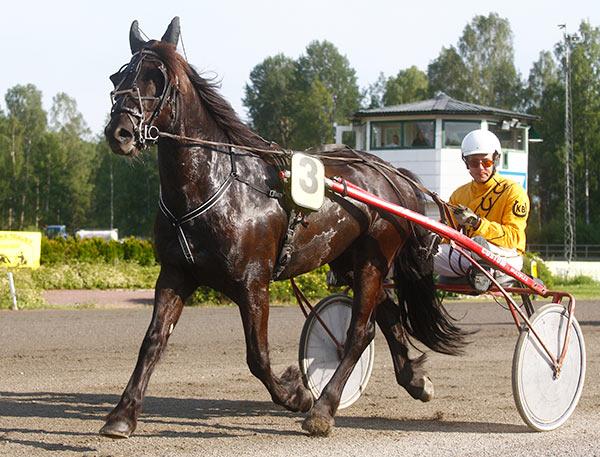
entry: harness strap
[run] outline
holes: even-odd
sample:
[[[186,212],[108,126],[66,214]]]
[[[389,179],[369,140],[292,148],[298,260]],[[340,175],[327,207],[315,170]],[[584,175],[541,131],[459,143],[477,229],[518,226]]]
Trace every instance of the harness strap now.
[[[188,240],[183,229],[183,225],[195,219],[209,210],[222,198],[225,193],[236,180],[247,185],[253,189],[266,195],[272,198],[280,198],[283,194],[271,189],[265,191],[239,178],[235,160],[235,152],[230,150],[229,154],[231,159],[231,170],[228,176],[215,192],[203,203],[200,206],[178,218],[171,212],[165,203],[163,198],[162,191],[159,192],[159,207],[162,213],[176,230],[179,243],[185,257],[190,265],[195,263]],[[214,149],[220,152],[225,151]]]
[[[223,182],[212,196],[197,208],[187,213],[183,216],[179,218],[176,218],[166,205],[162,195],[162,191],[160,192],[159,207],[163,214],[176,229],[179,242],[185,257],[189,264],[194,264],[195,263],[189,244],[182,226],[187,223],[200,216],[214,206],[230,187],[236,177],[232,174],[230,174],[227,179]]]
[[[162,190],[159,193],[159,208],[163,214],[176,230],[179,243],[186,259],[192,266],[195,262],[187,238],[183,229],[183,225],[198,217],[213,207],[221,198],[229,188],[237,177],[237,170],[235,160],[235,155],[234,151],[229,151],[231,163],[231,170],[228,176],[225,180],[219,187],[205,202],[195,209],[190,211],[182,216],[178,218],[169,210],[163,199]]]

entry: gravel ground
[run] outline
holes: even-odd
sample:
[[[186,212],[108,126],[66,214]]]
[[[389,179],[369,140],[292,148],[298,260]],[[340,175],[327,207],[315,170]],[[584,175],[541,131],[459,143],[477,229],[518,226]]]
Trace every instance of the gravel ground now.
[[[451,303],[447,306],[466,328],[479,330],[463,357],[451,357],[432,354],[427,365],[436,389],[436,398],[427,405],[413,400],[394,381],[392,364],[380,332],[376,339],[375,366],[368,387],[358,402],[338,414],[334,431],[329,438],[310,438],[300,429],[302,415],[290,413],[272,404],[265,388],[246,368],[242,328],[237,308],[187,308],[150,383],[144,410],[135,433],[129,440],[112,440],[97,435],[104,417],[117,402],[133,368],[141,341],[152,313],[144,301],[129,302],[118,295],[101,302],[101,308],[72,310],[0,311],[0,456],[256,456],[324,455],[329,456],[488,456],[599,456],[600,408],[599,366],[600,344],[600,301],[578,303],[577,315],[585,335],[588,358],[586,384],[577,410],[565,425],[555,432],[533,433],[523,424],[513,402],[511,387],[511,359],[518,334],[507,311],[492,303]],[[279,373],[296,360],[303,317],[297,308],[273,307],[270,318],[271,357],[275,371]],[[63,300],[62,304],[84,302]]]

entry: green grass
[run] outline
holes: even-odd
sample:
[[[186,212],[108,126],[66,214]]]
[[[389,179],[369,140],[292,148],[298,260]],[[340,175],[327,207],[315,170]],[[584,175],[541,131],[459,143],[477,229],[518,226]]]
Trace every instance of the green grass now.
[[[136,262],[117,261],[110,263],[98,262],[94,263],[82,262],[72,262],[63,264],[43,265],[38,270],[19,269],[13,270],[19,308],[39,308],[48,306],[43,297],[43,290],[62,289],[149,289],[154,287],[160,269],[160,265],[144,266]],[[566,291],[574,295],[576,299],[600,299],[600,283],[584,276],[567,279],[554,277],[548,286],[550,290]],[[335,291],[328,288],[325,282],[326,266],[297,278],[297,283],[311,303],[315,304],[321,299]],[[200,288],[189,301],[188,305],[196,306],[203,305],[233,305],[225,296],[207,288]],[[271,302],[279,305],[296,304],[289,281],[271,283],[270,292]],[[0,309],[7,309],[11,307],[6,269],[0,269]],[[454,300],[458,297],[447,297],[447,300]]]
[[[111,263],[99,262],[94,263],[82,262],[72,262],[63,264],[43,265],[35,270],[23,269],[13,270],[19,308],[24,309],[39,308],[48,306],[43,297],[43,290],[67,289],[153,289],[160,270],[160,265],[144,266],[136,262],[116,261]],[[322,267],[314,271],[296,278],[297,283],[308,299],[313,303],[334,292],[327,287],[325,280],[327,267]],[[228,298],[210,288],[202,287],[196,291],[187,304],[192,306],[209,305],[233,305]],[[296,303],[289,281],[271,283],[270,292],[271,302],[279,305]],[[0,269],[0,291],[7,291],[0,295],[0,309],[10,309],[11,302],[8,292],[8,282],[5,269]]]
[[[597,282],[593,284],[567,284],[565,285],[557,284],[550,290],[565,291],[571,293],[577,300],[588,299],[600,299],[600,283]]]

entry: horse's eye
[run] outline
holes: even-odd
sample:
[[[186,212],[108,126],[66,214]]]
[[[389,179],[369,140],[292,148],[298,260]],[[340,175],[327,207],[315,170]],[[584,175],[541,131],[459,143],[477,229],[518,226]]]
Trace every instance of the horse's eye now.
[[[147,87],[154,91],[154,96],[161,96],[165,82],[162,72],[157,69],[152,70],[147,72],[143,79],[147,83]]]

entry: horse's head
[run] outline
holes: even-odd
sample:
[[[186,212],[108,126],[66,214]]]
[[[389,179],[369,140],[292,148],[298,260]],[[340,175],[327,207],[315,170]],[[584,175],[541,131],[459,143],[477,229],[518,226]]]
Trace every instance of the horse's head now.
[[[111,93],[112,105],[110,120],[105,129],[105,135],[113,152],[124,155],[134,155],[147,146],[158,141],[158,132],[169,128],[175,122],[178,79],[170,76],[166,66],[157,50],[165,46],[176,47],[180,32],[179,18],[175,16],[160,41],[151,40],[147,42],[141,37],[137,20],[132,23],[130,31],[130,45],[132,53],[132,59],[110,78],[115,87]]]

